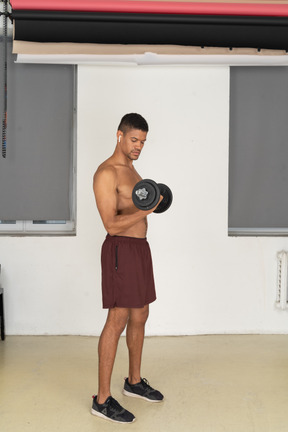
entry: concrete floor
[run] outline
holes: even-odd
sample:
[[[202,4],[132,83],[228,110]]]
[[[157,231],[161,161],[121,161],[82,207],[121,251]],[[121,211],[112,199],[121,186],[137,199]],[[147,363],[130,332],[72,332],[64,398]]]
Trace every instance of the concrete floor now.
[[[160,390],[165,396],[165,403],[155,404],[126,397],[121,394],[123,379],[127,374],[127,352],[124,337],[120,342],[113,377],[112,395],[137,417],[137,421],[130,425],[114,424],[90,415],[93,393],[97,392],[97,348],[98,338],[93,337],[55,336],[28,337],[8,336],[4,342],[0,342],[0,431],[7,432],[93,432],[125,431],[190,432],[288,432],[287,408],[288,404],[288,335],[226,335],[214,336],[165,337],[145,338],[142,375],[149,380],[151,385]]]

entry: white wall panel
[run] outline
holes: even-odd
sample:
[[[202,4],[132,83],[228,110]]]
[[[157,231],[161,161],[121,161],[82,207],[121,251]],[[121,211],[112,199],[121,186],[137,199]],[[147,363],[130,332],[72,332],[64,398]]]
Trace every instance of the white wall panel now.
[[[106,314],[101,305],[101,288],[100,249],[105,233],[95,205],[92,187],[92,177],[98,165],[113,152],[116,141],[116,129],[123,114],[133,111],[141,113],[149,121],[150,131],[141,159],[134,164],[143,177],[149,177],[168,184],[174,193],[174,203],[167,213],[150,215],[148,236],[152,251],[158,298],[151,308],[146,335],[229,333],[287,333],[287,313],[275,309],[277,269],[277,251],[288,248],[288,238],[235,238],[227,236],[228,183],[229,67],[128,67],[80,66],[78,76],[78,161],[77,184],[77,236],[73,238],[28,238],[10,237],[0,238],[0,261],[2,265],[2,284],[5,290],[7,334],[71,334],[100,335]]]

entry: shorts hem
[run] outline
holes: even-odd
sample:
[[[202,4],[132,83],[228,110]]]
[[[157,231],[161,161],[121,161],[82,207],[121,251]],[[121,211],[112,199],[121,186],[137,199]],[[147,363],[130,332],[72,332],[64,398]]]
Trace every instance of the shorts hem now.
[[[140,305],[134,306],[136,305],[129,305],[122,306],[124,305],[115,304],[110,306],[106,305],[103,305],[102,309],[112,309],[117,307],[117,308],[134,309],[140,309],[147,305],[148,305],[156,301],[157,298],[156,298],[152,300],[147,302],[142,305],[138,306]]]

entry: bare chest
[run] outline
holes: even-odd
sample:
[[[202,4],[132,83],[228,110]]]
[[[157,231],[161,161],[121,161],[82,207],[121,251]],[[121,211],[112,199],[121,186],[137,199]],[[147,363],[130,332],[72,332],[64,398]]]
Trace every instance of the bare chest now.
[[[120,212],[126,209],[133,207],[132,196],[132,192],[134,187],[137,182],[141,180],[141,176],[134,170],[124,168],[119,170],[118,176],[117,193],[118,203],[117,207]]]

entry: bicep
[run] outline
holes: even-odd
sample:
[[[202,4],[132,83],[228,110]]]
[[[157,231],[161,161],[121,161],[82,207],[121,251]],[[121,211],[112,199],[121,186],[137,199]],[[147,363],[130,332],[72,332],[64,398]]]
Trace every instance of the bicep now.
[[[94,191],[97,207],[104,225],[106,229],[110,225],[114,218],[117,213],[117,186],[116,177],[113,172],[108,171],[96,175],[94,179],[94,186],[93,184]]]

